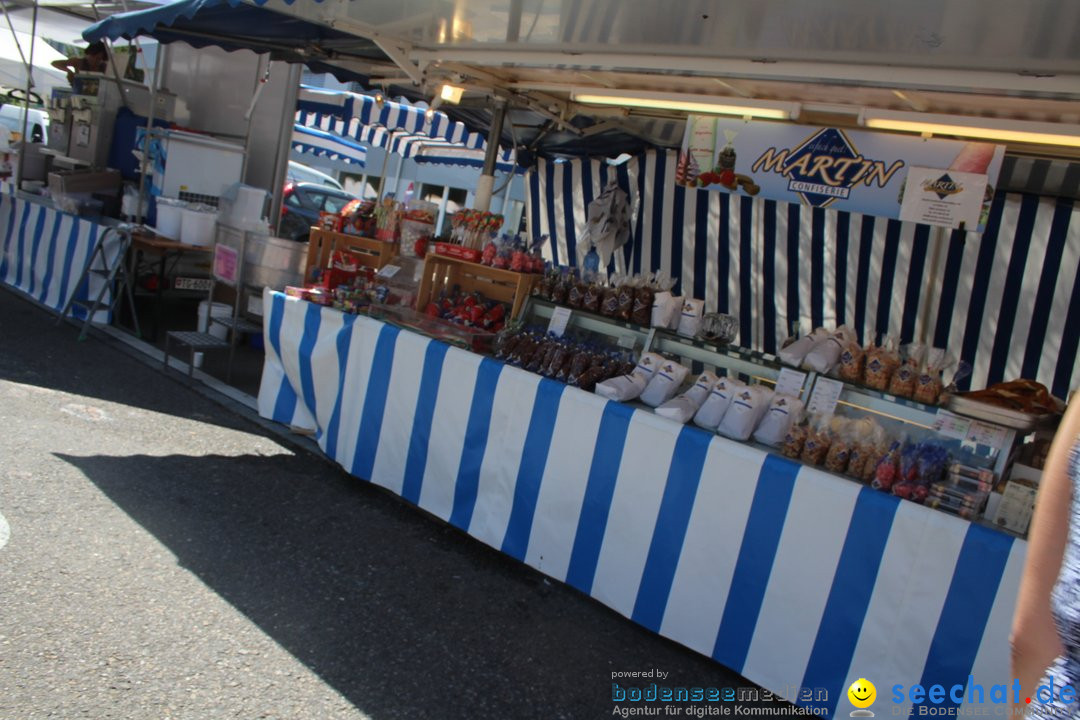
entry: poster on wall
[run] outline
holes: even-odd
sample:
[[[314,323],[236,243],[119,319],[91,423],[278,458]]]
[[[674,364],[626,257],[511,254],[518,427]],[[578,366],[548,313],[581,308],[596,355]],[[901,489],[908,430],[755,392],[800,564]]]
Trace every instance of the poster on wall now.
[[[968,142],[835,128],[773,123],[693,115],[689,116],[674,179],[680,185],[899,219],[907,197],[909,214],[923,212],[924,222],[983,231],[1003,158],[1005,146],[982,142]],[[914,171],[922,180],[937,173],[927,186],[947,175],[935,188],[944,191],[952,181],[965,185],[964,199],[946,193],[954,212],[945,213],[941,197],[934,213],[929,211],[932,188],[924,191],[921,180],[914,200],[907,193],[908,176]],[[978,213],[971,212],[970,199],[981,182],[983,190]]]
[[[987,176],[983,174],[967,173],[932,168],[910,167],[907,174],[900,214],[900,220],[951,227],[983,227],[987,219],[982,217],[988,186]]]

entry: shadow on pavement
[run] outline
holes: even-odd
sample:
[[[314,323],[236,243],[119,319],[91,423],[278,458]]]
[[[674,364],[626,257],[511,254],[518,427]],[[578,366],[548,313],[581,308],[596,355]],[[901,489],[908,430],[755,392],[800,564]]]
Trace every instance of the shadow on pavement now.
[[[57,455],[81,471],[117,505],[168,548],[187,569],[371,718],[611,718],[611,672],[659,668],[671,674],[667,682],[674,686],[739,687],[751,684],[698,654],[652,634],[563,585],[554,582],[420,512],[381,489],[313,464],[309,456],[81,456]]]
[[[0,357],[0,379],[144,409],[205,422],[215,422],[217,413],[206,413],[206,399],[195,393],[177,392],[178,384],[187,382],[187,378],[174,366],[163,376],[160,365],[151,366],[126,355],[91,333],[84,341],[78,341],[80,326],[68,323],[57,325],[55,315],[13,292],[0,290],[0,334],[5,344]],[[212,362],[219,364],[224,376],[224,358],[215,358]],[[240,427],[238,421],[221,423],[227,427]]]

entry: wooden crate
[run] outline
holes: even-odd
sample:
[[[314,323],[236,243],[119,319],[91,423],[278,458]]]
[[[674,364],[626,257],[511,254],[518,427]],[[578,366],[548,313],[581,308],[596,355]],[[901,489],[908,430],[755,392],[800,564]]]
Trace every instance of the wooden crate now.
[[[397,256],[398,245],[369,238],[320,229],[313,226],[310,232],[307,258],[304,276],[306,281],[310,281],[314,269],[324,269],[329,266],[331,257],[336,249],[353,253],[364,267],[371,267],[377,270],[382,268]]]
[[[466,293],[479,292],[488,299],[508,303],[511,307],[510,318],[517,317],[524,305],[533,287],[540,277],[536,274],[529,274],[494,268],[463,260],[429,253],[425,259],[422,277],[417,297],[416,310],[423,312],[430,301],[438,298],[444,289],[450,291],[456,284]]]

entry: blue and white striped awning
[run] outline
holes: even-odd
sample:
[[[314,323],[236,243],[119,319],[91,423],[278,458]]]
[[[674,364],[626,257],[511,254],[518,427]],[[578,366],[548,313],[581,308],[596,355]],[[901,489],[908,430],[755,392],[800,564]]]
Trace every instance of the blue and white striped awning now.
[[[473,167],[482,167],[487,143],[480,134],[468,132],[464,125],[450,120],[444,113],[436,112],[431,120],[427,120],[424,107],[386,100],[379,105],[372,96],[341,91],[330,91],[304,86],[301,91],[296,118],[296,127],[318,132],[325,138],[336,137],[347,143],[363,143],[421,163]],[[496,166],[500,172],[515,172],[517,168],[514,150],[500,150]]]
[[[368,128],[377,127],[390,131],[400,131],[459,144],[471,149],[485,149],[486,141],[483,135],[472,132],[462,123],[451,120],[445,113],[436,111],[429,121],[426,116],[426,108],[388,100],[378,104],[373,96],[341,91],[330,91],[304,86],[300,91],[296,120],[299,124],[385,147]]]
[[[323,131],[294,124],[292,140],[292,149],[298,152],[305,153],[340,161],[363,168],[366,162],[367,148],[362,145],[347,138]]]

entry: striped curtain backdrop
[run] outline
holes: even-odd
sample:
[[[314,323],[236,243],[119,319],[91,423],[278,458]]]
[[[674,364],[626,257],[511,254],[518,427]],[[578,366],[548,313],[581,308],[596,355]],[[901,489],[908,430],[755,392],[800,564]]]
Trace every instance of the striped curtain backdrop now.
[[[673,185],[677,152],[657,150],[615,166],[596,160],[557,162],[542,160],[528,176],[527,210],[532,237],[549,236],[546,252],[555,263],[577,265],[577,241],[585,228],[587,207],[611,179],[629,194],[632,205],[631,243],[624,249],[628,267],[637,272],[662,270],[680,278],[675,290],[706,300],[706,310],[735,314],[740,320],[739,344],[771,352],[794,330],[804,333],[818,326],[852,325],[864,343],[890,335],[947,349],[971,365],[974,371],[960,386],[974,388],[1018,377],[1036,378],[1064,398],[1080,379],[1080,282],[1080,206],[1070,200],[1001,193],[995,199],[986,233],[963,233],[855,213],[819,209],[725,193],[690,190]]]

